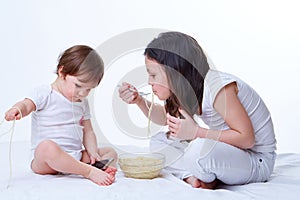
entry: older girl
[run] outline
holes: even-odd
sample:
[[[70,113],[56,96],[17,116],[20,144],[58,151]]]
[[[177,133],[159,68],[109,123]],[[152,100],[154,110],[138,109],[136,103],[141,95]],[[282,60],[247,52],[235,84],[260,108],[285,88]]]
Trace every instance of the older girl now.
[[[162,125],[168,125],[169,132],[160,132],[152,138],[151,148],[156,149],[164,145],[174,145],[169,139],[176,138],[190,142],[186,147],[182,145],[184,153],[182,157],[173,162],[166,169],[181,179],[195,187],[214,189],[219,181],[228,184],[244,184],[252,182],[262,182],[267,181],[273,170],[275,158],[276,143],[271,116],[261,97],[252,88],[239,78],[232,75],[211,69],[205,55],[196,40],[185,34],[178,32],[167,32],[161,34],[148,44],[144,54],[146,66],[149,77],[148,81],[152,88],[154,94],[161,100],[165,100],[165,106],[155,105],[152,109],[151,120]],[[128,83],[123,83],[119,90],[119,95],[125,102],[138,105],[141,110],[148,116],[149,101],[145,101],[137,92],[132,92]],[[201,126],[197,123],[197,118],[201,119],[208,127]],[[181,148],[175,145],[176,149]]]

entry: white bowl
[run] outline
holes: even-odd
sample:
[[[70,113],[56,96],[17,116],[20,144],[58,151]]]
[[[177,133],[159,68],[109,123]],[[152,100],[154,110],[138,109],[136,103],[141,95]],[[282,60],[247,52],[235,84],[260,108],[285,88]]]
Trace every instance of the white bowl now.
[[[152,179],[158,177],[165,164],[165,157],[163,154],[157,153],[124,153],[119,156],[119,160],[118,162],[121,169],[126,177],[142,179]]]

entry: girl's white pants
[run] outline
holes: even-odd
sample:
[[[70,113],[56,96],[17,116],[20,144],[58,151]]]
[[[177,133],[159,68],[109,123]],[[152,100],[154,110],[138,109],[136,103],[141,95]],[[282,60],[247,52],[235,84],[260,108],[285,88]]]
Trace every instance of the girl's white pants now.
[[[229,185],[240,184],[244,184],[254,182],[263,182],[268,180],[273,170],[276,156],[275,152],[254,152],[250,150],[243,150],[225,143],[208,139],[198,138],[189,143],[183,140],[183,142],[176,138],[167,138],[166,133],[164,132],[160,132],[151,138],[150,145],[151,150],[165,154],[166,158],[166,165],[165,169],[177,177],[183,179],[193,175],[202,181],[208,183],[218,179],[224,183]]]

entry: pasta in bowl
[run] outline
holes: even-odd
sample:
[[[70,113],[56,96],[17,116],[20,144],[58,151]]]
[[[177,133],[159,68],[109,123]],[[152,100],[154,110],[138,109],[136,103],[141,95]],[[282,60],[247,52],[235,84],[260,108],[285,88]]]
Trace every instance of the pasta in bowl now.
[[[141,179],[152,179],[158,177],[165,164],[165,157],[163,154],[157,153],[124,153],[119,156],[119,158],[118,162],[121,169],[126,177]]]

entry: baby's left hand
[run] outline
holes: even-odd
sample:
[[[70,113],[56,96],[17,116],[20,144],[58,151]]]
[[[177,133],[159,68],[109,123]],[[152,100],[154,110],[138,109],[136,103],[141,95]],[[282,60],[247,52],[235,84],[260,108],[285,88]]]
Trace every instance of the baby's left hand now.
[[[175,118],[177,117],[171,116],[168,112],[167,115],[167,124],[171,133],[171,136],[179,138],[182,140],[191,140],[196,138],[196,132],[198,128],[198,126],[194,120],[189,116],[187,112],[181,109],[179,109],[179,112],[183,115],[185,119]]]
[[[90,164],[94,164],[96,160],[97,161],[100,161],[101,159],[100,155],[96,152],[94,153],[88,152],[90,159]]]

